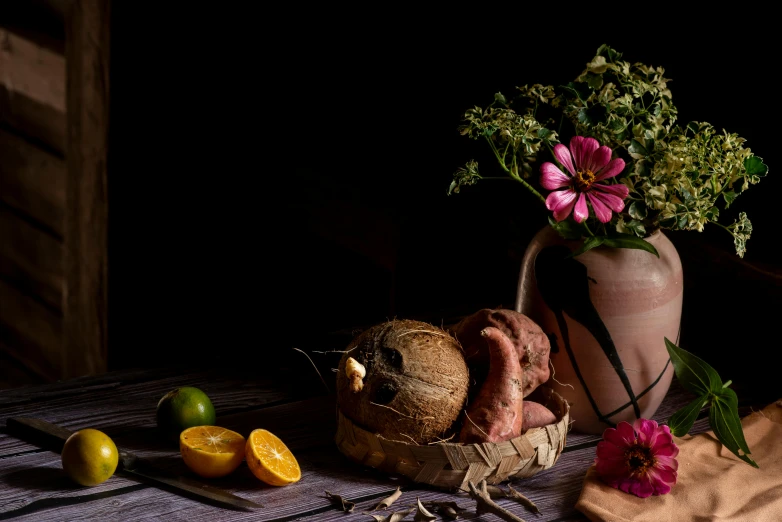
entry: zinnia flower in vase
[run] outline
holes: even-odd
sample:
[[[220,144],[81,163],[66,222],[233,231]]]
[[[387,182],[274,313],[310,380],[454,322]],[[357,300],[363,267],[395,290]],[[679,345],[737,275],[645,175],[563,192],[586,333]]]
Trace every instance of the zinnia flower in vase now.
[[[554,163],[546,162],[541,165],[541,175],[540,182],[544,189],[553,190],[546,199],[546,207],[552,211],[557,221],[563,221],[572,211],[575,222],[582,223],[589,215],[586,200],[588,199],[600,223],[608,223],[612,217],[612,212],[621,213],[625,207],[624,200],[629,194],[629,188],[622,183],[610,185],[601,182],[622,173],[626,163],[621,158],[611,159],[612,151],[609,147],[600,145],[596,139],[582,136],[576,136],[571,139],[569,149],[560,143],[553,148],[553,153],[558,162],[563,165],[570,175],[563,173]]]
[[[668,426],[659,426],[655,420],[636,419],[632,426],[626,422],[621,422],[614,428],[605,429],[603,440],[597,445],[596,470],[602,481],[610,486],[635,495],[641,498],[669,493],[677,480],[678,463],[676,459],[679,450],[674,442]]]

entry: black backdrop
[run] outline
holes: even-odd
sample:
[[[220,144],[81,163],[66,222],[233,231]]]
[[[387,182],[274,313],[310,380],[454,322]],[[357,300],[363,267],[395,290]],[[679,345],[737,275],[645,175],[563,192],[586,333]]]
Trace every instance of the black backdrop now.
[[[526,243],[547,218],[520,186],[485,182],[450,198],[445,192],[455,169],[473,156],[479,159],[487,152],[455,131],[466,108],[489,103],[496,91],[511,92],[517,84],[566,82],[582,70],[601,44],[606,43],[623,53],[626,60],[664,66],[682,122],[702,119],[746,138],[749,147],[771,166],[769,176],[738,199],[734,209],[747,211],[755,226],[745,259],[774,264],[776,200],[780,189],[771,140],[779,111],[770,75],[775,57],[769,48],[772,13],[756,10],[722,15],[717,19],[653,11],[568,12],[567,7],[551,4],[513,13],[502,8],[425,15],[417,10],[373,6],[373,11],[240,6],[175,8],[116,2],[113,12],[110,251],[110,362],[113,367],[186,361],[272,360],[296,347],[319,350],[329,332],[374,324],[394,316],[438,320],[486,306],[512,306],[520,257]],[[716,230],[703,233],[720,249],[732,250],[731,237]]]

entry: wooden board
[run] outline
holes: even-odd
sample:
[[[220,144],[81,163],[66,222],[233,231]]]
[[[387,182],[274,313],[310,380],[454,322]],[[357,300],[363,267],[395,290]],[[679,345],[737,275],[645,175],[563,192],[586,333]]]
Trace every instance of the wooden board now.
[[[0,27],[0,121],[16,129],[21,133],[37,140],[61,154],[65,152],[66,138],[66,68],[65,59],[63,55],[41,46],[10,31],[6,28]]]
[[[0,129],[0,201],[25,214],[61,238],[63,233],[66,184],[66,173],[64,160],[43,150],[18,136]]]
[[[334,396],[319,395],[322,385],[315,379],[303,379],[297,369],[260,374],[248,368],[208,370],[173,369],[133,370],[33,387],[23,390],[0,391],[0,427],[9,416],[34,416],[74,429],[91,426],[105,431],[119,445],[172,472],[194,477],[182,462],[177,449],[161,441],[155,429],[154,410],[160,396],[177,385],[194,385],[206,391],[217,408],[219,423],[246,435],[255,427],[265,427],[282,438],[297,457],[303,472],[302,481],[282,488],[265,486],[252,476],[245,464],[228,477],[208,481],[237,495],[261,503],[264,507],[250,513],[218,508],[117,474],[98,487],[78,488],[63,475],[59,454],[23,442],[0,430],[0,519],[40,521],[71,519],[140,519],[246,521],[278,521],[300,519],[349,522],[371,520],[367,513],[387,515],[393,510],[410,507],[417,500],[454,501],[464,509],[459,520],[489,520],[475,514],[475,503],[460,491],[444,492],[353,463],[339,453],[333,440],[335,429]],[[526,520],[566,522],[587,520],[573,508],[582,488],[583,476],[594,460],[598,436],[569,433],[566,448],[553,468],[510,484],[537,504],[543,514],[536,516],[509,499],[497,503]],[[692,398],[675,382],[655,418],[662,421]],[[342,513],[324,497],[327,490],[357,503],[352,513]],[[372,512],[378,501],[392,493],[399,485],[403,493],[389,511]],[[708,419],[700,418],[690,433],[708,431]],[[742,416],[750,412],[746,403],[739,412]],[[739,399],[751,398],[740,392]]]
[[[60,365],[62,336],[62,318],[54,311],[0,279],[0,347],[36,373],[49,380],[55,380],[60,377],[59,369]]]
[[[27,294],[39,299],[57,312],[61,311],[64,286],[62,268],[63,259],[62,242],[49,234],[35,227],[0,204],[0,276]]]
[[[109,117],[109,0],[75,0],[70,7],[66,22],[66,47],[68,94],[67,188],[65,224],[65,261],[66,295],[64,311],[64,340],[63,375],[67,377],[103,373],[108,367],[108,182],[107,176]]]

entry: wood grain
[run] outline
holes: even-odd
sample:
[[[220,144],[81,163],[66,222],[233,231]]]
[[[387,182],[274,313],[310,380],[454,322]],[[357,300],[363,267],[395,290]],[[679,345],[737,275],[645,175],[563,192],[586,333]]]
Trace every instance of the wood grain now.
[[[63,282],[62,266],[63,260],[62,242],[49,234],[35,227],[0,205],[0,276],[29,295],[35,295],[52,308],[59,312],[62,308]]]
[[[441,491],[416,484],[376,469],[358,466],[339,453],[333,440],[335,415],[334,396],[313,396],[321,391],[320,382],[297,381],[280,370],[266,377],[247,369],[215,369],[195,372],[160,369],[146,372],[142,369],[30,388],[29,403],[20,391],[0,391],[0,420],[19,415],[38,417],[74,429],[90,426],[106,431],[116,443],[163,468],[182,474],[189,474],[176,448],[161,441],[154,427],[154,412],[157,399],[173,387],[188,384],[204,389],[217,407],[219,424],[246,434],[255,427],[263,427],[278,435],[293,451],[303,470],[301,482],[280,489],[260,483],[244,464],[231,476],[209,482],[265,506],[251,513],[225,510],[117,476],[94,488],[79,488],[71,484],[62,473],[59,455],[24,443],[0,431],[0,519],[47,521],[70,519],[143,519],[236,521],[241,520],[278,521],[298,519],[351,522],[370,519],[366,514],[400,485],[403,493],[390,510],[373,513],[386,515],[414,504],[415,499],[453,501],[467,510],[460,513],[460,520],[485,520],[475,514],[474,503],[463,493]],[[581,490],[584,474],[594,460],[598,436],[571,434],[565,451],[554,467],[526,479],[511,481],[512,486],[536,503],[543,514],[535,516],[512,500],[502,499],[497,502],[523,519],[561,522],[587,520],[573,508]],[[661,420],[692,398],[675,382],[656,417]],[[356,502],[353,513],[343,513],[324,498],[326,490]],[[708,418],[699,419],[690,433],[708,431]],[[749,412],[745,407],[739,412],[742,416]]]
[[[59,371],[61,352],[60,348],[62,329],[61,317],[50,309],[0,279],[0,348],[16,358],[37,374],[48,380],[56,380],[59,376]]]
[[[64,160],[41,149],[18,136],[0,129],[0,194],[0,201],[27,215],[47,228],[60,238],[63,234],[66,184],[66,172]]]
[[[64,333],[63,376],[70,377],[106,372],[108,362],[108,193],[109,71],[109,0],[75,0],[69,11],[66,24],[68,135],[66,160],[68,171],[65,222],[65,271],[66,285],[63,329]]]
[[[98,381],[94,386],[84,385],[47,397],[38,393],[39,400],[31,403],[10,400],[5,406],[0,401],[0,422],[9,417],[18,416],[37,417],[73,430],[88,427],[103,429],[135,451],[154,448],[158,441],[155,416],[157,403],[166,392],[181,386],[197,386],[209,396],[216,410],[219,422],[231,427],[247,419],[252,425],[252,419],[259,416],[258,409],[266,406],[288,402],[312,395],[314,391],[312,386],[279,378],[253,377],[236,371],[233,379],[224,378],[225,372],[201,371],[197,373],[180,373],[174,372],[151,381],[141,379],[124,382]],[[0,457],[37,450],[37,447],[0,432]],[[305,414],[296,425],[308,421]],[[244,411],[246,416],[231,417]],[[276,414],[272,408],[267,416]]]
[[[66,68],[65,59],[63,55],[41,46],[14,33],[5,28],[0,27],[0,120],[24,134],[41,141],[59,153],[64,153],[66,138]]]

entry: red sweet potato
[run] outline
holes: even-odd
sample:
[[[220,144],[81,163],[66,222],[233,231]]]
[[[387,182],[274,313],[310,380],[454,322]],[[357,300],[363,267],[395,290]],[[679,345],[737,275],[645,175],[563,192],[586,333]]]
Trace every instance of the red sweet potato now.
[[[511,339],[523,372],[523,392],[525,398],[540,385],[550,378],[549,358],[551,345],[548,338],[539,325],[527,316],[511,309],[483,309],[463,319],[450,329],[462,346],[470,373],[477,385],[471,392],[473,396],[484,382],[489,366],[489,346],[481,334],[485,327],[496,327]]]
[[[532,428],[541,427],[556,423],[557,419],[555,414],[542,404],[528,400],[523,401],[523,412],[522,433],[523,433]]]
[[[488,374],[478,394],[468,407],[459,438],[461,443],[501,442],[521,435],[523,407],[522,371],[512,340],[496,327],[487,327],[480,332],[488,343],[490,363]]]

